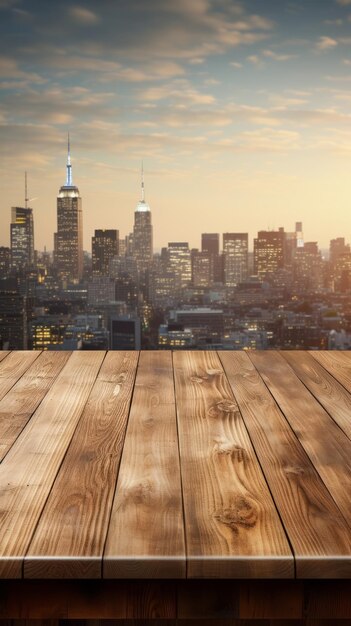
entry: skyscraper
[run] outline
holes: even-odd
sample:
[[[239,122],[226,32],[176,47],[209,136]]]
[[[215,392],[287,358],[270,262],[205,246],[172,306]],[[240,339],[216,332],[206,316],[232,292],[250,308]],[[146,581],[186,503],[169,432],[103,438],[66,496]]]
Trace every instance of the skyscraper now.
[[[141,200],[139,201],[135,210],[133,236],[133,256],[136,262],[138,271],[142,274],[151,266],[153,255],[153,233],[151,219],[151,210],[145,199],[144,176],[143,168],[142,166],[141,179]]]
[[[175,288],[183,289],[190,285],[192,277],[191,260],[191,253],[188,242],[170,242],[165,252],[167,259],[167,270],[174,273],[175,277]]]
[[[248,233],[223,233],[223,240],[224,262],[224,271],[225,285],[231,287],[235,286],[246,279],[248,274]]]
[[[296,236],[297,248],[302,248],[304,247],[304,243],[303,232],[302,222],[296,222],[295,228]]]
[[[12,207],[11,212],[10,238],[11,242],[11,265],[16,271],[31,268],[34,264],[34,233],[33,210],[28,207],[27,176],[25,172],[25,207]]]
[[[93,276],[109,276],[109,265],[111,259],[119,254],[119,230],[95,230],[94,238],[92,236],[92,270]]]
[[[10,227],[11,247],[11,264],[14,269],[19,270],[30,267],[34,264],[34,237],[33,212],[31,208],[16,207],[12,207],[11,212],[11,223]]]
[[[219,253],[219,234],[217,233],[203,233],[201,236],[202,250],[203,252],[207,252],[213,255],[218,255]]]
[[[279,231],[259,231],[257,238],[254,239],[254,272],[262,281],[265,277],[266,273],[270,273],[276,271],[284,266],[285,240],[285,233],[283,228],[279,228]]]
[[[65,185],[61,186],[59,192],[57,199],[57,233],[55,237],[55,258],[58,274],[60,278],[66,281],[78,282],[82,278],[83,270],[83,235],[82,212],[82,201],[77,187],[73,185],[71,159],[70,154],[70,141],[68,135],[68,150],[66,170],[66,180]]]

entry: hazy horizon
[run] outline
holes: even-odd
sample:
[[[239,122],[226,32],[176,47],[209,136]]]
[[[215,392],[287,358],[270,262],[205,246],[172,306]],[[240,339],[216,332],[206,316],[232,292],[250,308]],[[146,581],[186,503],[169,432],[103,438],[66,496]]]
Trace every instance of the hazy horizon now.
[[[282,227],[291,232],[297,221],[303,221],[305,240],[317,240],[322,248],[327,248],[330,239],[341,235],[351,240],[350,196],[351,116],[349,109],[351,98],[351,0],[285,1],[177,0],[133,0],[129,2],[88,1],[49,3],[42,0],[0,0],[0,88],[1,176],[0,245],[9,245],[10,207],[24,204],[24,171],[28,170],[28,186],[34,212],[36,249],[53,248],[53,233],[56,229],[56,196],[65,179],[67,130],[70,134],[74,183],[78,186],[83,200],[84,248],[90,250],[94,228],[118,228],[122,237],[132,230],[134,210],[140,196],[140,163],[144,160],[146,196],[152,211],[155,250],[174,240],[189,241],[190,247],[199,247],[201,232],[248,232],[251,243],[258,230]]]

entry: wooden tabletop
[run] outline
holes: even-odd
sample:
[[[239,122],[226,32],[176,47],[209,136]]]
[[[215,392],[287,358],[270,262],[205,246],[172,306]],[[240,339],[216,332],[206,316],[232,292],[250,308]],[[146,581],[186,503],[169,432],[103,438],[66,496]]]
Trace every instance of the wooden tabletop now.
[[[0,578],[243,578],[351,578],[351,352],[264,352],[146,351],[142,352],[96,351],[56,352],[0,352]]]

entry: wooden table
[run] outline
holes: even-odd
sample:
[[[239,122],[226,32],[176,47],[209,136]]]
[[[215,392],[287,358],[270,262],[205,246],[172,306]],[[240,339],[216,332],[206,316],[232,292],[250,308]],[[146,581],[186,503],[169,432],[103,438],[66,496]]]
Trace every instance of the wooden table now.
[[[351,352],[219,352],[191,351],[120,352],[116,351],[44,352],[0,352],[0,612],[0,620],[76,620],[113,619],[116,624],[214,624],[221,626],[241,624],[288,624],[351,624]]]

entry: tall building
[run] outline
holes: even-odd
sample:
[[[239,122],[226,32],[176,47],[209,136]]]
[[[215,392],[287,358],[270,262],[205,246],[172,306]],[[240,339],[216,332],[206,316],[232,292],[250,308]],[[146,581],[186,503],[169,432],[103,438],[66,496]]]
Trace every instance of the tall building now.
[[[145,200],[144,173],[142,167],[141,184],[141,200],[139,201],[135,210],[133,236],[133,255],[136,261],[138,271],[143,274],[151,265],[153,257],[153,233],[151,219],[151,211],[149,206]]]
[[[211,286],[213,282],[213,275],[214,277],[213,267],[214,263],[213,262],[214,255],[208,252],[195,250],[191,250],[192,276],[192,283],[194,287],[201,287],[206,288]]]
[[[298,248],[302,248],[304,247],[304,243],[303,232],[302,222],[296,222],[295,228],[296,238],[296,247]]]
[[[201,252],[207,253],[211,255],[213,276],[212,278],[213,282],[218,283],[223,283],[223,255],[220,255],[220,249],[219,251],[220,241],[220,237],[218,233],[203,233],[201,236]]]
[[[111,259],[119,254],[119,230],[95,230],[94,238],[92,236],[92,272],[93,276],[109,276],[109,267]]]
[[[300,290],[305,291],[309,290],[316,291],[320,290],[323,286],[324,281],[323,266],[323,262],[321,254],[318,248],[317,242],[306,242],[303,247],[297,248],[294,263],[294,276],[296,285]]]
[[[203,233],[201,236],[201,242],[202,246],[201,248],[202,252],[207,252],[213,255],[218,255],[219,253],[219,234],[217,233]]]
[[[186,242],[170,242],[164,252],[167,258],[167,270],[174,273],[176,280],[175,288],[179,288],[182,289],[186,287],[190,284],[192,278],[191,257],[191,252],[189,248],[189,244]]]
[[[123,316],[119,315],[112,315],[110,319],[110,337],[109,348],[112,350],[140,350],[141,346],[141,327],[140,318],[134,315],[127,315]]]
[[[82,211],[82,201],[79,193],[79,189],[73,184],[70,151],[70,142],[68,136],[68,150],[66,170],[66,180],[65,185],[61,186],[59,192],[57,199],[57,232],[54,237],[55,245],[55,260],[58,274],[61,279],[70,282],[77,282],[82,278],[83,272],[83,234]]]
[[[224,264],[224,277],[226,286],[233,287],[246,280],[248,273],[248,233],[223,233],[223,240]]]
[[[11,249],[8,247],[1,246],[0,249],[0,277],[4,277],[9,273],[11,265]]]
[[[32,304],[31,299],[26,296],[19,293],[16,279],[0,279],[0,349],[7,349],[26,350],[28,347],[28,322],[31,316],[31,308]]]
[[[334,239],[330,240],[329,259],[331,265],[334,265],[339,257],[342,255],[350,253],[350,245],[345,243],[345,237],[339,237]]]
[[[285,233],[283,228],[279,228],[279,231],[259,231],[257,238],[254,239],[254,273],[262,280],[264,279],[266,274],[276,271],[284,266]]]
[[[34,266],[34,233],[33,210],[27,206],[28,201],[27,194],[27,177],[26,179],[25,207],[12,207],[11,212],[10,238],[11,244],[11,265],[16,270],[27,269]]]

